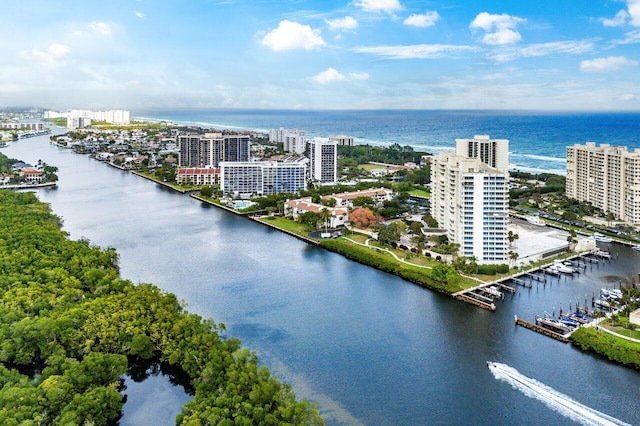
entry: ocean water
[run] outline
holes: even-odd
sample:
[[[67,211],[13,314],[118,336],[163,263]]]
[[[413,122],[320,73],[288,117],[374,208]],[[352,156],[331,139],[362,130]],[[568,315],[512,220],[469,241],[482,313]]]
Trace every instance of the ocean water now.
[[[276,110],[195,109],[152,109],[132,111],[132,116],[137,119],[166,120],[179,124],[224,129],[250,130],[264,132],[281,127],[306,130],[310,136],[328,137],[342,134],[354,137],[356,144],[389,145],[395,143],[434,153],[454,148],[456,138],[470,138],[478,134],[486,134],[495,139],[508,139],[510,143],[510,164],[512,169],[536,172],[549,172],[565,174],[566,146],[592,141],[598,144],[622,145],[631,149],[640,148],[640,113],[593,113],[579,112],[571,113],[516,111],[435,110],[316,111]]]

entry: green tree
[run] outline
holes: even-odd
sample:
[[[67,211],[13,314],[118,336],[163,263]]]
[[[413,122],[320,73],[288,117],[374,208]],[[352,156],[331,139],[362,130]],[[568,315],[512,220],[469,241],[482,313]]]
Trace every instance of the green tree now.
[[[383,244],[390,245],[399,241],[402,234],[406,229],[406,225],[402,221],[397,221],[387,225],[381,225],[378,231],[378,241]]]

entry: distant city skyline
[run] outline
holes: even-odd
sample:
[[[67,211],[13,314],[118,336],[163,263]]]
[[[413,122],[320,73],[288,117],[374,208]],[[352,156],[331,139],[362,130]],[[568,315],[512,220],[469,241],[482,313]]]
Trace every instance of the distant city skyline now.
[[[319,1],[315,0],[197,0],[182,2],[139,0],[120,0],[92,3],[64,0],[55,3],[27,0],[3,4],[4,20],[0,30],[0,106],[32,106],[56,109],[134,109],[157,107],[241,108],[258,109],[498,109],[621,111],[640,111],[640,0],[480,1],[445,0],[435,1],[390,0]]]

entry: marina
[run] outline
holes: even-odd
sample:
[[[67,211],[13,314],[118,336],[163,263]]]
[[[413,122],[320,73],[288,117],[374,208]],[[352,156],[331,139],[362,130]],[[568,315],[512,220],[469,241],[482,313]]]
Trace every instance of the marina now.
[[[601,266],[614,261],[618,257],[607,250],[599,248],[586,252],[577,254],[562,260],[557,259],[550,262],[510,276],[463,291],[456,295],[458,299],[492,311],[497,310],[496,301],[507,299],[503,290],[508,289],[512,299],[516,294],[516,286],[524,287],[530,291],[544,287],[551,286],[555,283],[559,284],[566,281],[577,279],[583,275],[588,276],[595,266],[596,270]],[[598,294],[594,293],[591,298],[591,310],[587,305],[587,295],[582,306],[576,298],[575,303],[569,301],[569,311],[564,313],[561,305],[557,317],[555,306],[552,315],[545,311],[543,315],[533,314],[534,321],[529,321],[515,314],[515,324],[567,343],[572,332],[582,326],[593,326],[597,317],[613,312],[622,298],[622,280],[619,280],[618,287],[600,287]]]

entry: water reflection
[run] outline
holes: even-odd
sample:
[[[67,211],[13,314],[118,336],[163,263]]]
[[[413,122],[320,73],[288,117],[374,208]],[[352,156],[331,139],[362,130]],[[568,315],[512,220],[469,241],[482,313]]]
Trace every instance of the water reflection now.
[[[156,426],[174,425],[176,416],[180,413],[183,405],[191,399],[195,391],[186,374],[180,369],[165,363],[161,363],[156,360],[144,360],[137,358],[129,358],[129,367],[122,386],[125,403],[122,417],[117,425],[128,426],[152,424]]]

